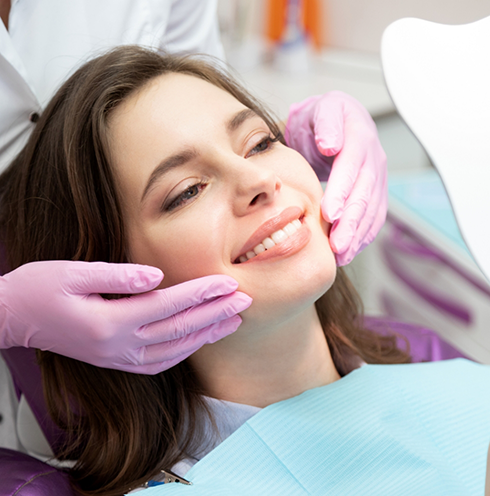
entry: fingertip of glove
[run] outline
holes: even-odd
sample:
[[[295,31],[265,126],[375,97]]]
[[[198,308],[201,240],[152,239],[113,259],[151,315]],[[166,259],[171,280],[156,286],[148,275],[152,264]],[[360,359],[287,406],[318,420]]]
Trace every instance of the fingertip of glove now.
[[[315,140],[316,145],[319,150],[322,154],[330,157],[331,156],[337,155],[340,151],[341,147],[336,143],[334,143],[330,141],[325,140],[325,138],[319,137],[318,136]]]
[[[233,296],[233,304],[234,308],[237,313],[245,310],[250,307],[253,301],[253,299],[249,296],[244,293],[240,292],[236,292]]]
[[[162,280],[164,276],[163,272],[159,269],[155,267],[149,266],[139,266],[133,275],[131,286],[136,291],[142,291],[150,289],[154,289]]]
[[[224,337],[234,333],[242,323],[242,318],[238,315],[234,315],[225,321],[219,326],[219,330],[215,334],[217,338],[216,341]]]
[[[231,277],[223,274],[216,274],[194,279],[181,284],[186,286],[186,290],[187,292],[201,295],[202,299],[207,299],[232,294],[238,287],[238,282]]]
[[[330,237],[330,244],[335,255],[337,266],[341,266],[348,265],[354,258],[357,252],[353,246],[353,236],[344,236],[339,239]]]
[[[336,221],[340,219],[343,213],[343,209],[341,207],[335,206],[332,209],[331,207],[329,212],[325,212],[327,221],[333,224]]]
[[[342,216],[343,210],[342,206],[338,203],[334,202],[328,202],[326,194],[324,194],[322,198],[321,204],[322,214],[326,221],[332,224]]]
[[[350,252],[335,255],[336,261],[337,266],[340,267],[350,264],[354,258],[355,254],[354,254],[349,251]]]
[[[234,292],[238,287],[238,282],[230,276],[219,274],[218,275],[206,276],[210,278],[209,289],[213,291],[217,290],[217,294],[228,294]]]
[[[352,236],[348,235],[337,235],[336,230],[335,232],[335,227],[331,230],[330,239],[330,244],[333,250],[338,257],[346,255],[344,254],[349,248],[350,244],[352,240]]]

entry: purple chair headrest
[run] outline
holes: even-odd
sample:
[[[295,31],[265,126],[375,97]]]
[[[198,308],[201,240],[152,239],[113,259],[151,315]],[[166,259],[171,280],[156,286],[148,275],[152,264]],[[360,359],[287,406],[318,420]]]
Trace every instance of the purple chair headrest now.
[[[69,480],[67,475],[61,471],[26,454],[0,447],[0,496],[76,496],[76,494],[70,485]]]

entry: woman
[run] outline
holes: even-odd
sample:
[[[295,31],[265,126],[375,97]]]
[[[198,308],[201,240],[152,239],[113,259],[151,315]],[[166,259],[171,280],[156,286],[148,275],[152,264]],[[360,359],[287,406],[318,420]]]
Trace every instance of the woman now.
[[[130,308],[87,296],[98,293],[144,293],[157,287],[164,275],[154,268],[124,264],[96,266],[82,263],[47,263],[27,265],[9,273],[9,278],[0,277],[0,350],[7,361],[12,363],[16,352],[3,351],[15,347],[43,348],[99,366],[131,372],[153,374],[171,367],[207,342],[218,339],[236,330],[238,312],[244,309],[243,302],[229,296],[236,288],[236,282],[216,275],[213,284],[204,286],[193,280],[171,291],[155,291],[154,300],[159,306],[159,313],[146,300],[139,305],[136,297]],[[205,53],[224,59],[224,54],[219,35],[216,0],[162,0],[137,2],[128,0],[73,0],[64,3],[58,0],[22,1],[0,0],[0,172],[4,170],[25,144],[40,114],[59,86],[84,61],[115,46],[130,44],[149,46],[175,53]],[[336,221],[332,237],[339,265],[345,265],[373,239],[383,224],[386,213],[386,159],[379,143],[375,127],[367,111],[352,98],[339,92],[330,92],[293,105],[288,118],[288,127],[291,146],[301,152],[325,177],[330,170],[331,156],[336,155],[329,184],[329,200],[323,203],[325,217]],[[78,339],[65,335],[54,325],[56,321],[69,322]],[[176,330],[172,323],[176,320],[185,324],[186,333],[172,340]],[[212,298],[216,299],[213,307],[198,305]],[[3,256],[0,252],[0,275],[4,275]],[[36,287],[26,283],[36,278]],[[25,351],[23,359],[29,359],[29,352]],[[39,294],[51,296],[39,299]]]
[[[336,381],[364,363],[408,363],[409,356],[396,348],[394,338],[377,336],[363,328],[354,292],[342,272],[337,273],[328,238],[329,227],[320,214],[322,188],[308,163],[295,151],[285,146],[273,118],[236,83],[211,65],[191,58],[166,57],[134,47],[119,48],[86,64],[63,85],[46,109],[30,141],[0,181],[3,193],[2,227],[11,270],[26,262],[50,259],[140,263],[158,267],[166,273],[162,288],[215,273],[229,275],[239,282],[239,290],[253,299],[253,305],[241,314],[242,323],[237,333],[202,349],[174,368],[155,376],[134,375],[100,368],[48,352],[39,352],[47,400],[53,417],[71,437],[62,457],[78,459],[71,475],[84,494],[120,494],[172,468],[180,475],[259,409]]]

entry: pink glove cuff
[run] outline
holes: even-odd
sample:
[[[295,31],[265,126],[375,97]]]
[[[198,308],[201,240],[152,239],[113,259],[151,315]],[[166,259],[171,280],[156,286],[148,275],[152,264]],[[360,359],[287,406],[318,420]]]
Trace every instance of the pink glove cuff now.
[[[15,316],[6,304],[8,292],[8,284],[4,277],[0,277],[0,349],[6,349],[19,346],[28,347],[29,326]],[[21,342],[19,342],[19,335],[21,338]]]

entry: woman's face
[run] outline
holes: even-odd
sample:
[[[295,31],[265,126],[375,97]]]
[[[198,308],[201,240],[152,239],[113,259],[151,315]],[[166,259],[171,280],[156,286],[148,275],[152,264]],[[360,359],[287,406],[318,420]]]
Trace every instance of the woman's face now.
[[[271,139],[270,131],[264,121],[229,94],[209,83],[189,75],[171,74],[158,77],[116,109],[109,122],[111,154],[121,196],[132,262],[159,267],[166,274],[160,287],[168,287],[191,279],[213,274],[227,274],[239,282],[239,289],[253,298],[253,305],[241,315],[246,319],[276,318],[311,304],[330,287],[335,277],[335,261],[327,238],[328,226],[320,214],[321,186],[310,166],[300,154]]]

